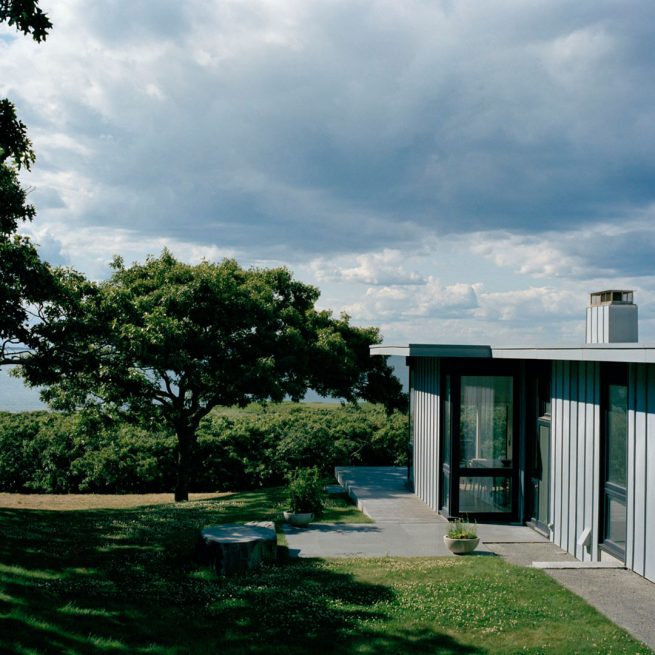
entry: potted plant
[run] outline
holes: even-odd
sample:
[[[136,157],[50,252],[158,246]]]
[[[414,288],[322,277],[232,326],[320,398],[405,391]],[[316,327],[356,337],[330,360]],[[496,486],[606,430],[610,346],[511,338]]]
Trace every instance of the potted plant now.
[[[455,554],[464,554],[471,553],[478,545],[480,540],[477,534],[477,530],[476,526],[461,519],[457,519],[452,522],[446,535],[444,535],[444,542],[451,552]]]
[[[288,483],[287,489],[290,510],[284,512],[284,517],[287,522],[295,526],[303,526],[320,517],[322,513],[324,504],[323,499],[323,487],[317,467],[311,468],[299,469],[290,473],[287,477]]]

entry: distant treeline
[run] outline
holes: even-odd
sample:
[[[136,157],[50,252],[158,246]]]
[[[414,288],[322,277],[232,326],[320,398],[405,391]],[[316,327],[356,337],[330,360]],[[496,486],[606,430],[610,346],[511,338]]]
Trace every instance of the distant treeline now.
[[[305,466],[317,466],[328,475],[336,465],[405,465],[407,460],[407,416],[396,411],[388,417],[382,406],[365,404],[358,407],[284,403],[252,406],[244,409],[217,408],[202,421],[198,434],[195,471],[191,487],[193,491],[239,490],[280,484],[289,470]],[[53,412],[0,413],[0,491],[46,493],[138,493],[171,491],[175,485],[177,438],[162,425],[147,427],[80,414],[65,415]]]

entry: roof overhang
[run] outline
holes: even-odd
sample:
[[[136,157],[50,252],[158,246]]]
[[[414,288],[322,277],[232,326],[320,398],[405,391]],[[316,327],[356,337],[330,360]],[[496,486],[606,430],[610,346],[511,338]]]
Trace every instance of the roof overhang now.
[[[410,344],[406,346],[396,346],[374,345],[370,347],[370,355],[376,355],[414,357],[433,357],[437,358],[448,357],[490,359],[551,360],[576,361],[655,363],[655,346],[631,344],[591,344],[575,347],[502,347],[498,348],[484,345],[437,344]]]
[[[410,344],[407,346],[392,346],[376,345],[370,346],[370,355],[390,355],[410,357],[458,357],[481,358],[492,358],[492,350],[490,346],[486,345],[431,344]]]

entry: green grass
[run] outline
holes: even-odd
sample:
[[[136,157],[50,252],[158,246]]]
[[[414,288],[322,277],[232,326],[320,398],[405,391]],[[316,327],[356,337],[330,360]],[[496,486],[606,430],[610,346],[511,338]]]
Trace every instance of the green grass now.
[[[233,654],[242,653],[368,653],[372,655],[403,653],[645,653],[649,652],[541,571],[514,567],[495,557],[393,559],[293,560],[228,580],[217,579],[209,570],[199,567],[192,556],[199,528],[216,523],[275,518],[283,497],[280,489],[236,494],[204,501],[120,509],[53,511],[0,508],[0,652],[9,654],[46,653],[146,653],[158,654],[209,653]],[[352,509],[334,507],[335,516],[346,516]]]

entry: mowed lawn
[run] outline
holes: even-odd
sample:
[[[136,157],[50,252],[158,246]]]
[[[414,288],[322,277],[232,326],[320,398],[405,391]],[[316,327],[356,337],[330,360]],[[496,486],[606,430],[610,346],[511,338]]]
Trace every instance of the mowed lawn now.
[[[316,560],[287,560],[245,576],[224,580],[196,564],[194,550],[199,529],[210,524],[276,518],[283,504],[280,489],[255,492],[207,495],[177,506],[159,496],[91,497],[46,498],[0,494],[0,653],[374,653],[650,653],[541,571],[512,566],[495,557]],[[328,520],[351,520],[357,516],[354,510],[336,502],[328,511]]]

